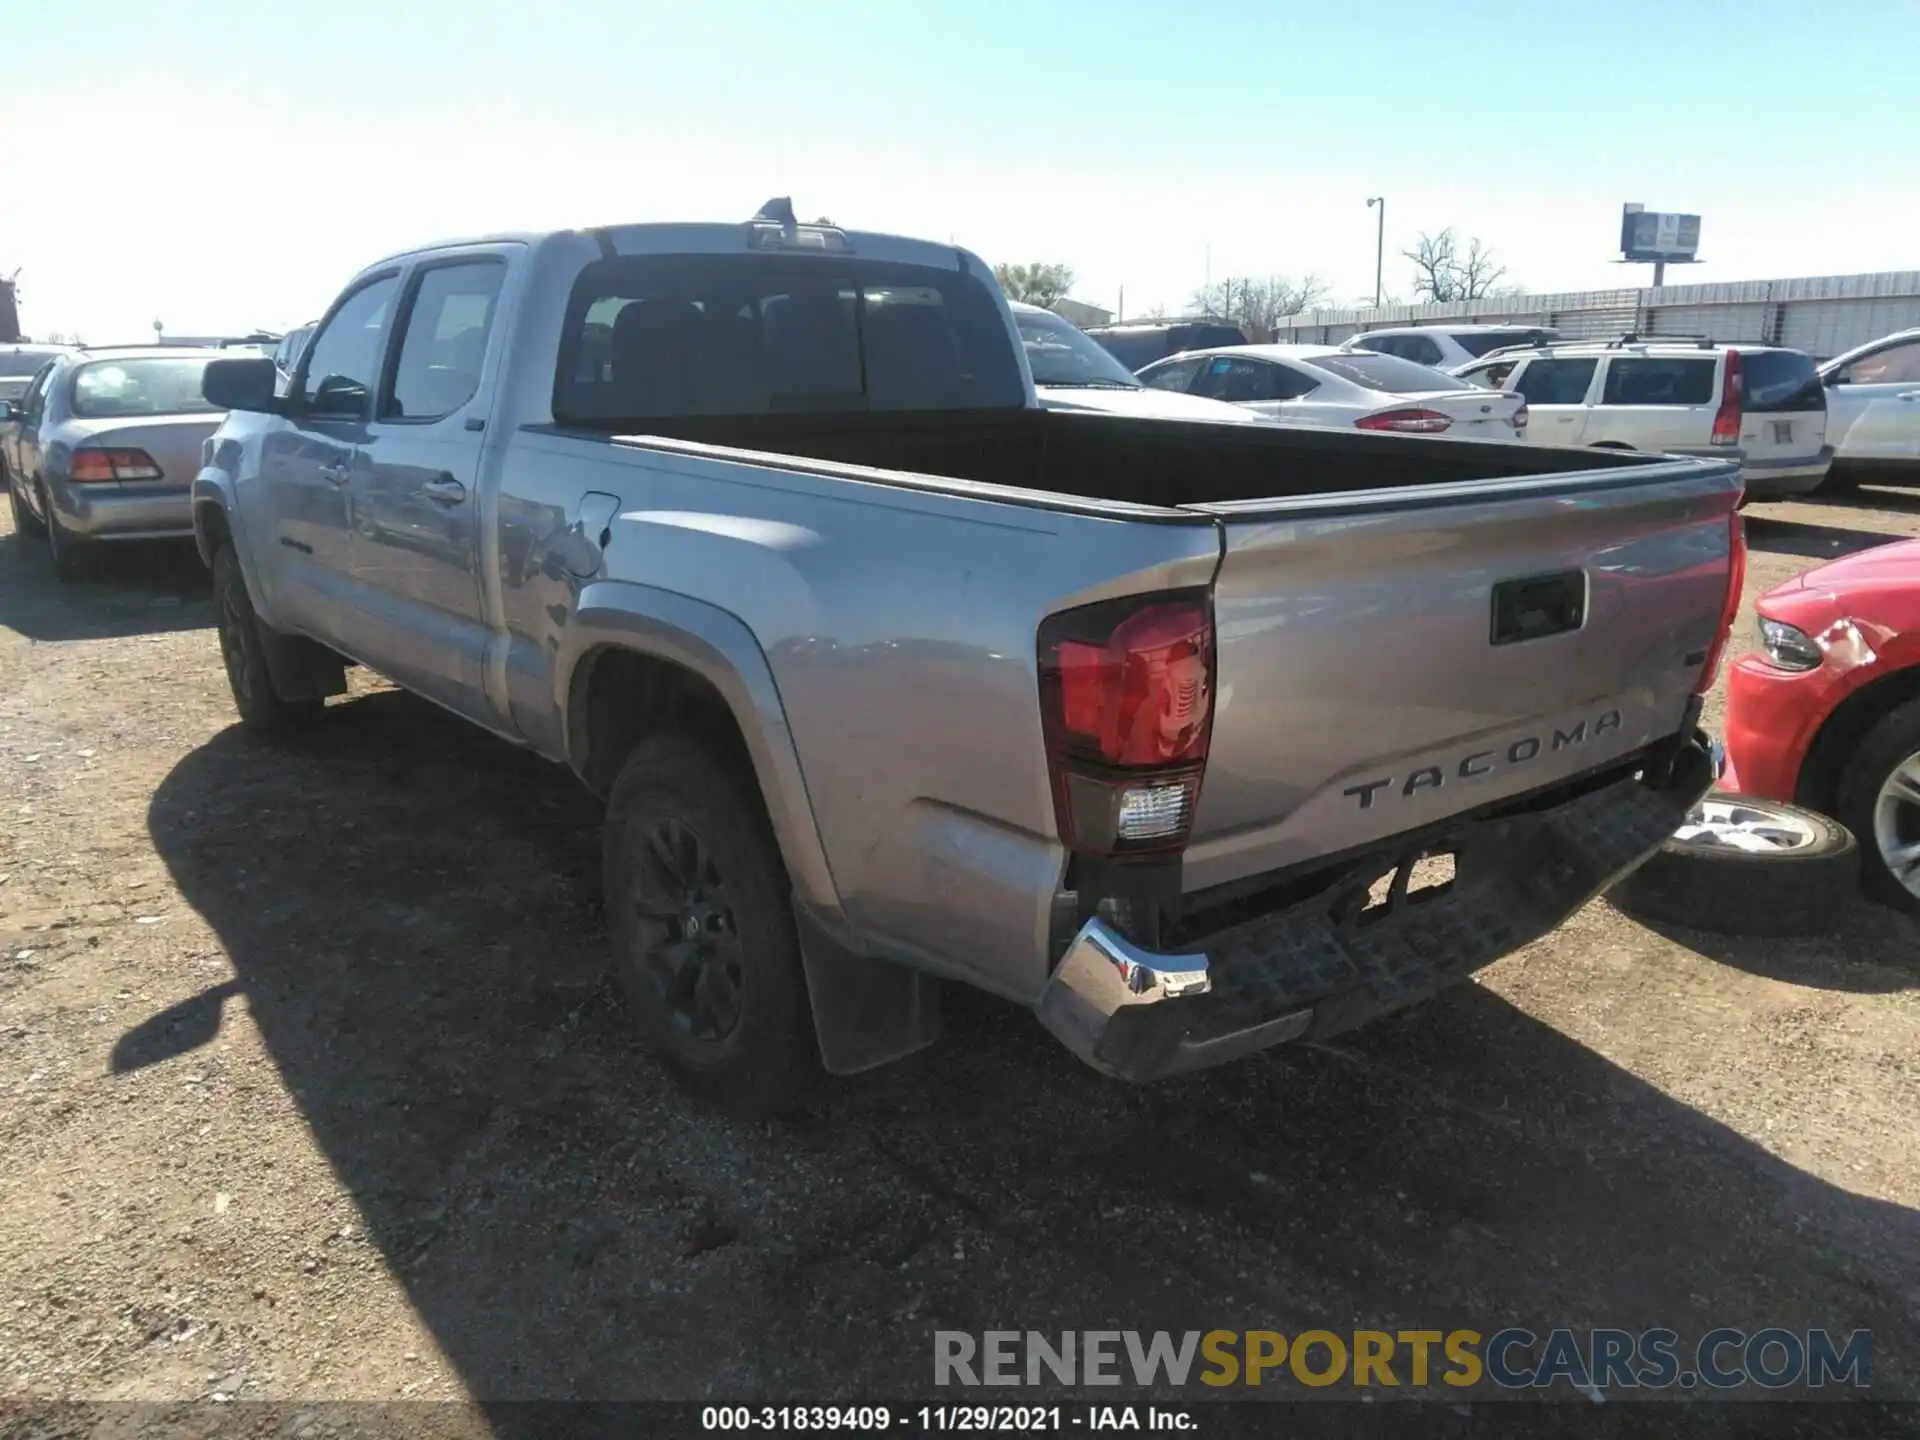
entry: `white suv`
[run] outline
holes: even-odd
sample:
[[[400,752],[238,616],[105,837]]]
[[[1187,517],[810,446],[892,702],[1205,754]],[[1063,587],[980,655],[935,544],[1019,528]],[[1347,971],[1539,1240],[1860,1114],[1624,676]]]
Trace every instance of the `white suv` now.
[[[1389,328],[1365,332],[1342,343],[1343,349],[1389,354],[1421,364],[1450,371],[1501,348],[1552,343],[1561,339],[1557,331],[1537,326],[1506,324],[1463,324]]]
[[[1836,484],[1842,486],[1862,480],[1882,484],[1920,484],[1920,328],[1916,328],[1885,337],[1842,354],[1821,367],[1831,416],[1829,435],[1836,449],[1834,467]]]
[[[1825,478],[1834,453],[1827,443],[1827,396],[1810,357],[1800,351],[1764,346],[1628,336],[1613,341],[1573,342],[1495,352],[1454,372],[1462,379],[1522,394],[1528,402],[1533,442],[1739,458],[1748,501],[1778,500],[1816,490]]]

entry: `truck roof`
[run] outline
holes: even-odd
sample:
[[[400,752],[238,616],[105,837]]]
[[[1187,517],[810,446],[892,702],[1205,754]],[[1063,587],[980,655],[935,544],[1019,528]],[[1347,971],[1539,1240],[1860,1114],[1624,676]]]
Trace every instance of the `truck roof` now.
[[[393,252],[363,267],[363,271],[443,250],[493,244],[522,244],[532,247],[554,239],[576,236],[605,240],[620,254],[735,253],[744,247],[749,236],[770,222],[754,220],[743,222],[644,222],[532,231],[505,231],[446,239]],[[896,263],[912,263],[951,267],[959,256],[971,256],[962,247],[881,232],[849,230],[842,227],[801,224],[795,228],[800,232],[830,233],[842,237],[848,254],[881,258]]]

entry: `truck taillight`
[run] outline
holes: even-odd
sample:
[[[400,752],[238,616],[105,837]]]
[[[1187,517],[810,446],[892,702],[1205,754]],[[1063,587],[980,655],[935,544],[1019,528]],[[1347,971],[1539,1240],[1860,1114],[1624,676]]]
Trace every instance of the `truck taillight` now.
[[[1726,353],[1721,399],[1712,424],[1710,443],[1716,446],[1733,446],[1739,442],[1742,419],[1742,378],[1739,352],[1730,350]]]
[[[1748,554],[1742,517],[1736,510],[1729,518],[1729,568],[1728,587],[1717,633],[1710,647],[1694,692],[1699,695],[1707,694],[1715,682],[1742,599],[1747,568]]]
[[[1083,853],[1130,854],[1182,848],[1198,801],[1209,743],[1214,686],[1215,646],[1210,597],[1203,589],[1097,603],[1049,617],[1039,628],[1038,651],[1040,703],[1059,834],[1069,848]]]
[[[68,479],[74,483],[109,483],[161,479],[164,474],[146,451],[140,449],[81,446],[71,452],[68,467]]]
[[[1408,433],[1442,433],[1451,426],[1451,418],[1439,412],[1422,408],[1402,408],[1364,416],[1355,422],[1357,428]]]

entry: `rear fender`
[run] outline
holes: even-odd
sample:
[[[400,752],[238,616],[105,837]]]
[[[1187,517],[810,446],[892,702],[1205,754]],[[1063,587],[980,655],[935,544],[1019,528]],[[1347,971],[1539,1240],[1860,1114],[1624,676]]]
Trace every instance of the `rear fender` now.
[[[783,705],[769,664],[753,632],[737,616],[708,603],[655,587],[610,580],[586,585],[565,635],[555,671],[569,763],[587,779],[586,660],[607,648],[638,653],[680,666],[708,682],[726,703],[742,735],[767,815],[791,881],[808,991],[823,1062],[832,1073],[852,1073],[911,1053],[935,1039],[939,1029],[938,982],[913,970],[870,957],[842,910]]]

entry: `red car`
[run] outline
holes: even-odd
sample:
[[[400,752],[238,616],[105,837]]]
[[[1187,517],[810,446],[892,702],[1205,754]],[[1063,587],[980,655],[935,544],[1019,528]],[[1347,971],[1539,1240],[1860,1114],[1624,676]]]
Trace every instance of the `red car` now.
[[[1760,652],[1744,655],[1730,669],[1725,731],[1728,766],[1722,788],[1820,810],[1847,825],[1859,841],[1863,878],[1871,894],[1899,908],[1920,914],[1920,540],[1884,545],[1813,569],[1763,595],[1757,603]]]

